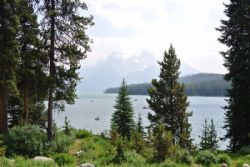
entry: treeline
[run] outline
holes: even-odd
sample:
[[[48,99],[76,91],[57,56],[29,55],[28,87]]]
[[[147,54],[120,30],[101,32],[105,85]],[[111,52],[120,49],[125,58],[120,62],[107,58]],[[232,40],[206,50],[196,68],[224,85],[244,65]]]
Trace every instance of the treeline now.
[[[214,74],[200,73],[202,74],[198,74],[187,76],[180,78],[180,82],[184,83],[185,87],[185,93],[189,96],[225,96],[227,91],[230,87],[230,83],[226,82],[223,78],[223,75],[219,74]],[[152,88],[152,84],[148,83],[143,83],[141,84],[134,84],[128,85],[128,88],[129,94],[134,95],[148,95],[148,91],[147,91],[151,86]],[[109,88],[105,90],[105,93],[118,93],[118,88]]]

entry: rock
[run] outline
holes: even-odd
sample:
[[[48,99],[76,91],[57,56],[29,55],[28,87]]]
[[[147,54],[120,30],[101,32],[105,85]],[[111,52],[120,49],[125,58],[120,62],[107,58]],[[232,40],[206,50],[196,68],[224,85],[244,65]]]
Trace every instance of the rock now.
[[[250,167],[249,165],[245,163],[245,164],[242,165],[242,167]]]
[[[223,163],[222,162],[221,167],[227,167],[229,166],[225,163]]]
[[[35,159],[33,160],[42,161],[55,161],[51,158],[41,156],[37,156],[33,158]]]
[[[74,154],[79,157],[79,156],[83,154],[85,152],[82,150],[79,151]]]
[[[94,167],[96,166],[90,163],[84,163],[86,164],[82,164],[78,167]]]

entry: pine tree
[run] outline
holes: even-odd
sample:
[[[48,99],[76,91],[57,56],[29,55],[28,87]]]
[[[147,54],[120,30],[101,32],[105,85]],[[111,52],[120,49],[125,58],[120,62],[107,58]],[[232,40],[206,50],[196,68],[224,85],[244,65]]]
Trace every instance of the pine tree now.
[[[250,86],[249,88],[250,80],[250,38],[250,0],[242,0],[238,1],[234,0],[230,0],[229,4],[224,6],[226,7],[225,13],[228,18],[227,20],[221,20],[222,26],[218,29],[222,34],[218,40],[227,46],[228,50],[222,53],[225,60],[224,66],[228,69],[228,73],[224,76],[227,81],[231,81],[231,87],[228,91],[228,95],[229,99],[227,100],[228,104],[225,108],[226,112],[225,116],[226,118],[224,127],[227,131],[225,138],[230,140],[230,149],[235,150],[239,149],[245,145],[250,145],[250,99]]]
[[[133,113],[133,109],[132,104],[130,98],[128,94],[127,86],[125,81],[123,78],[121,85],[119,89],[119,93],[117,97],[116,98],[116,103],[114,107],[115,109],[115,111],[112,116],[111,122],[112,126],[116,128],[118,133],[124,138],[130,139],[132,131],[134,127]]]
[[[204,123],[202,131],[202,135],[200,137],[201,139],[200,146],[202,150],[217,150],[219,147],[218,143],[217,134],[213,120],[214,119],[212,119],[210,124],[207,123],[207,119],[205,119],[205,123]]]
[[[18,17],[16,13],[16,8],[17,8],[15,0],[2,0],[0,3],[0,75],[1,73],[0,80],[0,134],[7,133],[8,128],[7,117],[7,106],[8,106],[7,102],[8,96],[18,94],[16,82],[16,68],[18,60],[19,55],[18,48],[19,47],[17,39],[17,35],[19,22]]]
[[[179,76],[180,60],[177,58],[174,47],[171,45],[168,52],[165,52],[163,61],[159,63],[161,67],[161,71],[159,77],[160,78],[157,82],[156,78],[152,80],[152,87],[148,91],[150,98],[151,99],[147,99],[149,106],[154,112],[155,114],[149,113],[148,117],[150,121],[152,126],[154,127],[156,123],[160,120],[162,120],[166,130],[171,132],[173,136],[173,143],[178,144],[183,148],[190,147],[191,143],[190,134],[190,129],[191,125],[188,122],[188,117],[192,114],[189,112],[185,112],[189,104],[187,101],[187,97],[184,92],[184,85],[179,83],[178,82]]]
[[[19,17],[20,22],[19,35],[18,39],[20,46],[20,58],[17,70],[18,87],[20,91],[20,100],[23,99],[23,121],[27,123],[28,122],[32,123],[33,122],[30,118],[30,113],[32,114],[35,112],[41,112],[43,111],[38,111],[39,107],[38,105],[45,100],[47,94],[46,87],[47,87],[46,80],[47,79],[45,71],[46,71],[47,58],[44,49],[41,44],[41,40],[39,38],[39,32],[37,20],[37,17],[34,10],[35,6],[33,0],[21,0],[23,1],[18,1],[17,6],[17,13]]]
[[[139,114],[138,120],[134,130],[133,130],[130,144],[131,144],[133,150],[134,148],[137,153],[142,153],[143,150],[145,146],[145,142],[144,138],[145,136],[144,127],[142,125],[142,121],[141,114]]]
[[[53,109],[64,110],[64,102],[71,104],[73,104],[76,97],[75,89],[76,90],[77,83],[80,79],[77,71],[80,67],[80,60],[86,58],[87,51],[90,51],[89,43],[91,42],[85,31],[89,26],[93,25],[92,16],[88,17],[84,16],[83,12],[87,10],[87,5],[79,0],[43,0],[40,7],[39,7],[43,13],[41,14],[44,16],[41,23],[42,27],[43,37],[44,43],[48,50],[49,65],[49,76],[48,99],[48,138],[51,139],[53,135],[52,134],[52,113]]]
[[[170,131],[166,131],[165,128],[164,124],[160,119],[156,124],[154,128],[153,129],[152,139],[151,140],[153,145],[154,153],[154,159],[158,162],[164,161],[166,158],[170,157],[172,153],[171,151],[174,146],[172,142],[173,138],[173,137]]]

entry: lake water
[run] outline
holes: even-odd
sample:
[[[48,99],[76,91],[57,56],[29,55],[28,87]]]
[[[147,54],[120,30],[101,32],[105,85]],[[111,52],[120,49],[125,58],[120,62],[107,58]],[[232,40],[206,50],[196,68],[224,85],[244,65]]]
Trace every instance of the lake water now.
[[[115,103],[116,94],[88,94],[84,95],[80,95],[79,98],[74,105],[66,105],[65,111],[60,113],[55,113],[54,118],[58,126],[62,126],[64,123],[64,118],[68,117],[71,125],[76,128],[81,128],[89,130],[95,133],[100,133],[105,131],[110,128],[110,121],[112,114],[114,111],[113,107]],[[199,136],[201,133],[202,128],[205,119],[209,119],[207,120],[213,119],[216,126],[218,137],[223,137],[226,131],[222,128],[224,124],[224,110],[221,108],[226,105],[225,97],[199,97],[188,97],[188,100],[190,103],[188,110],[193,112],[192,118],[190,117],[189,121],[192,125],[192,138],[194,139],[194,143],[197,144],[199,143]],[[139,113],[141,114],[143,121],[144,126],[150,125],[146,115],[150,112],[150,109],[143,109],[143,107],[148,106],[146,100],[147,96],[143,96],[135,95],[131,97],[131,101],[132,99],[135,115],[135,119],[137,120]],[[219,143],[221,149],[225,149],[227,144],[228,143],[224,141]],[[96,116],[100,118],[100,121],[95,120]]]

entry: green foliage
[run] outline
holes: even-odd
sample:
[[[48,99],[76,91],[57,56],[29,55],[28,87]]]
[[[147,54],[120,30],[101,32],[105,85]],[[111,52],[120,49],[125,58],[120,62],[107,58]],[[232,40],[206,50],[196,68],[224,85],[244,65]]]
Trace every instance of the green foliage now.
[[[45,138],[44,134],[42,133],[40,128],[34,125],[30,125],[28,124],[24,126],[16,126],[11,129],[10,130],[8,134],[5,138],[5,143],[7,146],[7,154],[10,155],[16,154],[30,157],[42,154],[44,146]]]
[[[176,154],[172,151],[174,150],[173,147],[174,147],[173,142],[172,144],[173,138],[171,132],[165,130],[163,122],[159,121],[156,125],[154,129],[153,130],[153,135],[151,139],[152,145],[153,145],[154,153],[154,160],[158,162],[164,161],[167,157],[170,157],[174,155],[172,154]]]
[[[177,57],[175,50],[171,44],[169,51],[164,53],[164,57],[163,61],[159,63],[161,69],[158,82],[155,78],[152,81],[152,87],[148,91],[150,98],[151,99],[147,99],[150,108],[154,112],[148,114],[148,118],[151,124],[151,126],[155,126],[160,119],[163,121],[164,126],[166,130],[171,132],[173,136],[173,143],[178,144],[183,148],[191,148],[191,139],[190,134],[191,130],[191,126],[188,121],[188,117],[192,114],[186,111],[189,104],[187,101],[187,97],[184,92],[184,85],[178,82],[179,76],[180,61]]]
[[[209,124],[208,124],[206,119],[205,118],[205,123],[204,123],[202,131],[202,135],[200,137],[201,139],[200,146],[202,150],[217,150],[219,146],[218,143],[217,134],[213,120],[214,119],[211,119],[211,123]]]
[[[245,164],[249,164],[250,166],[250,155],[246,155],[248,156],[242,156],[237,159],[235,163],[236,165],[236,167],[242,167],[244,163]]]
[[[111,121],[111,129],[114,128],[115,128],[118,133],[119,134],[124,138],[130,139],[133,128],[134,130],[133,109],[130,98],[128,94],[127,87],[125,80],[123,79],[120,87],[118,96],[116,98],[116,103],[114,107],[115,109],[115,111],[112,116]]]
[[[207,166],[209,166],[213,164],[217,164],[218,162],[218,160],[216,156],[211,152],[207,150],[203,150],[205,151],[200,151],[197,156],[195,161],[197,164],[201,164]]]
[[[53,154],[53,158],[56,163],[60,166],[66,166],[68,165],[73,166],[75,164],[76,160],[77,159],[73,156],[66,153],[59,153],[54,155]]]
[[[64,134],[61,133],[59,134],[52,140],[51,145],[52,152],[61,153],[69,152],[68,151],[70,146],[73,142],[73,138],[70,136],[68,136]]]
[[[70,123],[67,117],[65,117],[63,129],[63,133],[64,131],[65,135],[70,136],[72,132],[73,128],[70,124]]]
[[[27,159],[23,157],[17,156],[19,157],[14,157],[14,159],[8,159],[3,157],[1,158],[0,156],[0,166],[3,167],[55,167],[59,166],[55,163],[50,161],[38,161],[31,159]]]
[[[193,158],[191,154],[186,150],[184,150],[180,149],[180,151],[179,149],[177,153],[176,160],[177,162],[183,164],[192,165],[193,163]]]
[[[219,163],[225,163],[230,166],[232,162],[232,160],[230,156],[227,154],[225,153],[221,154],[223,153],[217,155],[217,156]]]
[[[107,165],[111,163],[115,155],[115,148],[111,144],[109,140],[102,138],[98,136],[93,135],[93,136],[85,138],[84,138],[82,143],[81,144],[80,150],[84,150],[84,153],[80,155],[79,160],[80,163],[93,162],[97,166],[103,166]]]
[[[164,163],[159,166],[164,167],[179,167],[180,165],[173,161],[169,159],[167,159]]]
[[[114,159],[111,161],[116,164],[120,164],[124,161],[126,160],[124,153],[124,150],[122,140],[120,140],[117,144],[116,149],[116,153]]]
[[[0,135],[0,157],[5,155],[6,147],[4,144],[4,139],[2,135]]]
[[[230,149],[234,151],[238,151],[242,147],[246,145],[250,145],[250,138],[249,134],[250,126],[250,114],[249,110],[250,106],[249,100],[250,96],[250,90],[248,87],[248,83],[250,83],[250,64],[248,63],[249,59],[250,41],[250,26],[249,22],[250,15],[249,11],[250,1],[246,0],[240,1],[230,0],[225,6],[224,12],[228,19],[221,21],[222,25],[218,29],[221,33],[221,38],[220,36],[219,41],[226,45],[229,48],[225,51],[221,53],[224,58],[224,65],[227,69],[228,73],[225,75],[225,79],[231,82],[232,87],[228,91],[228,97],[227,102],[229,103],[225,107],[226,112],[225,116],[226,118],[224,127],[227,132],[225,138],[230,139]]]
[[[243,146],[238,152],[238,154],[243,155],[245,155],[250,154],[250,145],[246,146]]]
[[[77,129],[75,136],[77,137],[75,138],[82,139],[88,137],[90,137],[92,134],[88,131],[83,129],[79,129],[78,131]]]

